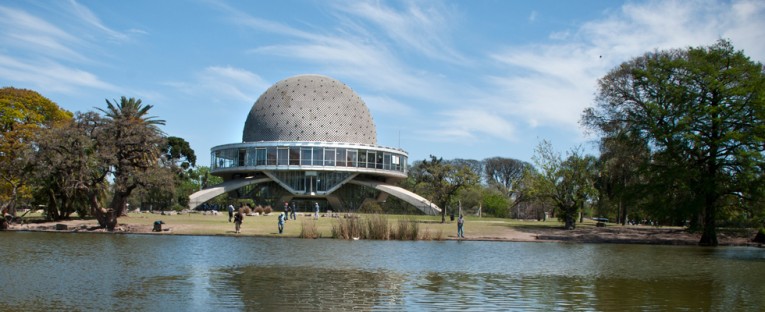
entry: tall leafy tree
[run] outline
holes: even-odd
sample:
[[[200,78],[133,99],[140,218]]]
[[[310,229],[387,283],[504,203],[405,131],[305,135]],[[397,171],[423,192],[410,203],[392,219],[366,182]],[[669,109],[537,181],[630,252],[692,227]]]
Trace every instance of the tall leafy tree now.
[[[147,115],[153,105],[143,105],[141,99],[127,98],[123,96],[119,102],[106,100],[107,109],[98,109],[103,112],[108,122],[104,134],[112,142],[110,154],[112,158],[110,162],[114,178],[113,193],[114,194],[108,209],[97,209],[94,214],[101,224],[111,231],[116,227],[117,218],[126,212],[128,198],[135,189],[151,180],[151,170],[157,167],[165,142],[162,131],[157,126],[164,125],[165,121]]]
[[[512,158],[495,157],[484,160],[485,166],[485,175],[487,176],[488,184],[496,188],[505,194],[512,204],[511,209],[517,208],[519,205],[524,204],[527,200],[524,196],[523,176],[525,171],[532,166],[530,163]],[[516,217],[520,217],[520,213],[517,213]]]
[[[645,191],[641,184],[641,171],[648,165],[649,157],[649,151],[643,141],[634,137],[631,133],[618,132],[612,137],[605,137],[601,139],[600,145],[599,174],[596,180],[596,188],[600,194],[599,198],[600,214],[605,215],[615,212],[617,222],[626,225],[630,214],[636,211],[642,199],[645,195]]]
[[[188,142],[182,138],[172,136],[166,138],[162,151],[160,167],[154,173],[149,181],[139,189],[139,195],[142,207],[153,209],[169,208],[173,206],[180,207],[188,207],[189,195],[198,190],[197,182],[198,176],[193,168],[196,166],[196,157],[194,151]]]
[[[620,132],[630,132],[640,137],[651,150],[650,182],[676,188],[676,194],[689,193],[685,201],[696,207],[696,215],[703,219],[700,245],[718,245],[716,229],[718,217],[725,209],[738,209],[760,195],[751,193],[763,182],[763,158],[765,131],[765,77],[762,64],[751,60],[741,51],[736,51],[729,41],[721,40],[711,46],[651,52],[622,64],[600,79],[596,105],[584,111],[583,124],[607,137],[613,137]]]
[[[37,192],[41,198],[45,198],[47,217],[53,220],[68,218],[71,213],[75,211],[82,217],[99,208],[108,184],[107,178],[110,171],[109,160],[112,156],[105,152],[111,150],[102,146],[111,142],[103,138],[104,120],[95,112],[77,113],[74,119],[56,128],[45,129],[39,137],[34,160],[34,175]]]
[[[441,158],[431,155],[429,160],[425,160],[416,164],[414,168],[410,172],[414,177],[416,184],[415,189],[421,190],[430,195],[432,199],[442,210],[442,224],[446,219],[446,211],[449,204],[458,191],[464,188],[478,183],[479,178],[469,165],[455,165],[445,161]]]
[[[594,182],[596,159],[592,156],[585,156],[577,149],[572,150],[565,159],[556,151],[548,141],[542,141],[536,149],[533,159],[539,170],[538,174],[528,175],[531,180],[531,196],[543,201],[551,203],[557,211],[558,219],[563,221],[566,229],[575,229],[577,217],[583,212],[586,203],[592,199],[595,193]]]
[[[32,194],[26,186],[31,174],[32,162],[34,151],[34,143],[37,139],[40,129],[53,127],[58,123],[71,119],[72,113],[62,109],[58,105],[34,91],[9,87],[0,88],[0,203],[5,202],[4,209],[15,215],[16,205],[19,198],[28,197]]]

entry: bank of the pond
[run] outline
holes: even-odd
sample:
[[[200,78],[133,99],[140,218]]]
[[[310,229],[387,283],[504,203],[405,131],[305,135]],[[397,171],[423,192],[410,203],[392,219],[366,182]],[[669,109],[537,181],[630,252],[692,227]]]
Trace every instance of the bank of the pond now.
[[[699,234],[689,233],[678,227],[628,226],[609,224],[605,227],[596,227],[595,222],[587,221],[578,225],[576,230],[562,230],[562,224],[556,221],[532,221],[490,218],[468,217],[465,224],[465,240],[528,242],[614,243],[635,244],[684,245],[696,245],[700,238]],[[304,224],[315,229],[320,238],[332,238],[332,229],[344,216],[331,217],[324,215],[317,220],[310,215],[299,214],[296,220],[290,220],[286,222],[284,233],[279,234],[277,228],[278,214],[246,217],[240,234],[235,233],[233,223],[229,222],[227,214],[206,214],[198,213],[176,214],[132,213],[120,218],[115,233],[130,233],[164,235],[215,235],[281,237],[299,237]],[[419,233],[433,240],[456,240],[457,225],[455,221],[440,222],[440,217],[391,215],[387,217],[391,226],[396,227],[400,220],[417,222]],[[94,232],[105,232],[98,227],[97,221],[90,219],[73,219],[54,222],[27,222],[23,224],[11,224],[8,230],[17,231]],[[762,246],[751,241],[755,234],[754,230],[720,231],[717,237],[721,246]],[[164,222],[162,232],[152,232],[154,221]],[[363,219],[367,216],[356,216]]]

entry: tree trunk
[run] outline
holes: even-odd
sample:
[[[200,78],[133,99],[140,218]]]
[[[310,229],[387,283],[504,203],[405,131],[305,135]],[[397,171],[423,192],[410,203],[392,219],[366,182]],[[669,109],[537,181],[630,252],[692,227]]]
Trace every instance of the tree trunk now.
[[[574,230],[576,226],[576,220],[574,216],[572,215],[568,215],[567,213],[565,220],[565,224],[564,226],[566,230]]]
[[[122,216],[125,211],[127,200],[127,196],[120,192],[116,192],[112,200],[110,207],[105,214],[105,226],[108,231],[114,231],[117,224],[117,217]]]
[[[90,207],[91,215],[96,218],[101,228],[106,228],[107,226],[106,214],[106,210],[101,208],[99,202],[98,198],[97,191],[89,190],[88,193],[88,199]]]
[[[45,209],[46,213],[46,218],[49,220],[57,220],[58,214],[58,203],[55,196],[54,191],[50,188],[48,188],[48,205]]]
[[[704,246],[718,246],[718,241],[716,231],[716,211],[713,198],[708,195],[705,201],[705,210],[703,224],[703,230],[699,245]]]
[[[624,226],[625,224],[626,226],[628,221],[627,212],[627,206],[623,204],[622,200],[620,197],[619,202],[620,214],[621,218],[620,223]]]

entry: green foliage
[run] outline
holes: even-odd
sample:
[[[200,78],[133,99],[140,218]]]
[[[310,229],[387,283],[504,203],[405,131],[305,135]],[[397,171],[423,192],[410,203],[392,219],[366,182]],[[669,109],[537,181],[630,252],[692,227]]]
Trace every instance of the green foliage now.
[[[622,64],[600,80],[596,107],[587,109],[583,117],[583,124],[599,132],[606,140],[618,140],[622,134],[648,148],[649,156],[640,155],[646,167],[629,174],[633,182],[642,184],[643,197],[653,201],[661,210],[653,212],[670,219],[688,219],[694,224],[698,219],[703,231],[700,245],[717,245],[716,230],[718,219],[725,209],[737,209],[754,210],[754,202],[762,197],[763,172],[765,127],[765,77],[762,64],[752,61],[740,51],[736,51],[728,41],[721,40],[712,46],[652,52]]]
[[[478,184],[480,180],[480,176],[475,173],[474,167],[465,162],[456,161],[455,163],[446,162],[441,158],[431,155],[430,160],[426,160],[416,163],[410,170],[415,184],[414,188],[417,193],[425,194],[430,200],[438,205],[442,210],[442,222],[445,222],[446,210],[452,199],[461,189]]]
[[[576,225],[576,219],[584,209],[585,204],[595,196],[594,180],[597,175],[595,171],[596,159],[592,156],[583,156],[578,149],[574,149],[568,153],[567,157],[563,159],[560,154],[556,152],[548,141],[542,141],[535,151],[534,162],[541,171],[537,174],[530,174],[530,196],[542,201],[552,204],[557,211],[558,218],[565,223],[565,229],[574,229]]]
[[[16,203],[20,201],[27,203],[32,199],[33,189],[28,186],[31,177],[36,143],[39,133],[44,129],[53,127],[72,118],[72,113],[58,107],[58,105],[34,91],[9,87],[0,88],[0,206],[8,209],[9,213],[15,216]]]
[[[381,204],[376,201],[368,200],[364,202],[363,202],[360,208],[359,207],[359,212],[364,213],[372,214],[376,214],[383,213],[383,210]]]
[[[114,180],[113,189],[114,193],[108,211],[95,210],[94,214],[101,225],[112,231],[116,225],[117,218],[124,213],[128,198],[135,189],[151,180],[155,174],[165,141],[162,131],[157,127],[164,124],[164,120],[159,120],[152,116],[146,116],[153,105],[143,105],[140,99],[128,98],[123,96],[119,102],[106,100],[107,109],[98,109],[105,114],[106,120],[105,132],[99,142],[106,145],[104,150],[110,152],[111,159],[109,163]]]
[[[496,217],[501,218],[505,218],[509,217],[509,211],[510,203],[506,196],[498,192],[494,191],[490,191],[484,195],[482,203],[482,209],[483,213]]]

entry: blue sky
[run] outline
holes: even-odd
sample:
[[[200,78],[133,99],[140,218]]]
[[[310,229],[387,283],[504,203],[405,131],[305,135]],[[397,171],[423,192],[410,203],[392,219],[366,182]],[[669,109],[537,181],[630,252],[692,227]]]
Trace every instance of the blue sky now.
[[[210,147],[241,141],[244,122],[253,103],[271,84],[291,76],[308,73],[327,75],[348,84],[366,102],[377,125],[378,144],[408,150],[411,161],[425,159],[431,154],[448,159],[458,158],[477,159],[499,156],[530,161],[535,146],[544,138],[562,152],[581,145],[594,154],[598,151],[578,122],[583,108],[592,105],[598,79],[620,63],[652,50],[708,45],[724,37],[756,61],[765,62],[765,1],[514,1],[510,0],[442,1],[54,1],[0,1],[0,85],[35,90],[69,111],[86,111],[105,106],[105,99],[135,97],[155,106],[150,113],[166,121],[165,133],[187,139],[195,150],[201,165],[209,165]]]

